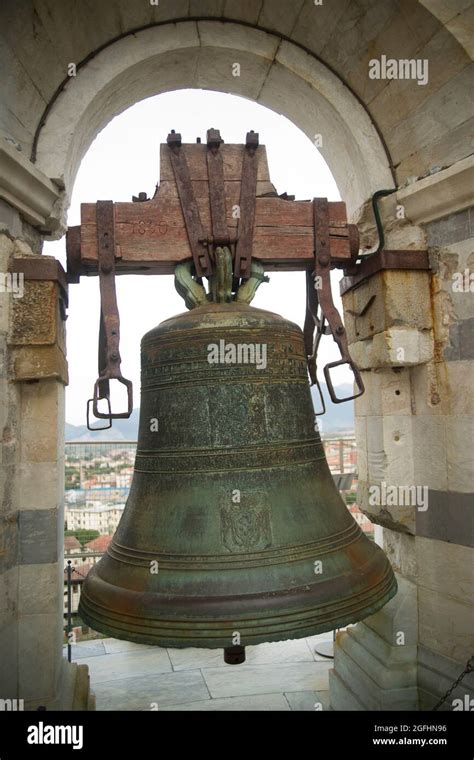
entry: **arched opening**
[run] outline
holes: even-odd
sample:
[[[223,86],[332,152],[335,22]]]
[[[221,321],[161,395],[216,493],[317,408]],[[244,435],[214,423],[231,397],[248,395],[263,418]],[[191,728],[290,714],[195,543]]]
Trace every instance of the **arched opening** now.
[[[52,103],[38,133],[36,148],[36,164],[45,174],[64,185],[66,208],[80,162],[94,138],[111,119],[137,101],[162,92],[190,87],[215,90],[243,96],[286,116],[312,140],[316,140],[334,176],[350,214],[354,214],[376,189],[394,186],[386,150],[371,118],[361,102],[334,72],[299,46],[272,34],[238,24],[209,21],[198,21],[152,27],[125,37],[100,51],[77,70]]]
[[[96,139],[84,158],[76,178],[68,222],[72,225],[80,221],[79,208],[81,202],[110,197],[117,201],[129,199],[131,194],[144,189],[150,196],[159,175],[158,158],[158,143],[164,139],[171,126],[182,132],[185,143],[205,134],[205,128],[212,124],[219,127],[227,143],[241,141],[250,127],[259,132],[262,142],[266,145],[271,178],[279,192],[286,191],[300,199],[326,195],[331,200],[339,200],[338,189],[329,169],[310,140],[288,120],[261,106],[229,95],[190,90],[158,96],[138,104],[114,119]],[[182,300],[174,293],[172,278],[130,276],[117,278],[122,320],[122,357],[125,374],[133,379],[136,391],[135,406],[138,406],[139,372],[139,346],[141,335],[165,318],[183,310]],[[66,392],[66,420],[83,424],[86,399],[95,380],[96,346],[99,307],[97,278],[82,278],[81,287],[71,286],[68,328],[68,350],[70,385]],[[254,305],[270,309],[302,325],[304,317],[305,279],[302,273],[271,274],[271,285],[257,294]],[[337,351],[328,345],[321,358],[325,362],[338,358]],[[294,644],[295,656],[304,657],[304,648],[309,644],[304,640]],[[59,251],[63,246],[61,241],[45,245],[44,253]],[[316,644],[316,639],[310,646],[310,657]],[[91,336],[91,341],[84,342],[85,335]],[[343,379],[351,381],[349,371]],[[340,308],[340,300],[335,290],[335,294]],[[317,661],[325,662],[316,654]],[[322,677],[326,691],[327,683]]]
[[[193,142],[198,135],[203,138],[211,123],[219,127],[226,142],[241,142],[250,128],[255,129],[266,146],[271,178],[278,192],[288,192],[300,200],[323,196],[332,201],[340,199],[337,185],[317,147],[289,120],[262,106],[239,97],[199,90],[188,90],[169,93],[142,101],[112,120],[96,138],[84,158],[77,174],[68,215],[68,226],[80,223],[80,204],[108,198],[116,202],[130,200],[132,195],[144,190],[151,196],[159,179],[159,145],[172,127],[182,131],[184,142]],[[84,426],[86,404],[95,380],[99,302],[99,287],[97,278],[82,277],[80,286],[70,286],[70,304],[67,332],[69,383],[66,393],[66,418],[69,423]],[[117,281],[119,304],[121,308],[121,352],[123,364],[134,383],[136,407],[139,400],[139,346],[142,335],[161,321],[183,310],[183,302],[175,291],[172,276],[150,277],[135,275],[119,277]],[[302,273],[272,273],[270,285],[259,289],[254,305],[274,311],[303,327],[305,304],[305,279]],[[64,244],[62,240],[44,243],[43,253],[53,255],[66,266]],[[338,359],[337,348],[330,338],[322,342],[320,353],[323,364]],[[352,374],[344,365],[334,373],[336,383],[352,383]],[[337,271],[332,274],[335,303],[343,311],[337,285],[340,275]]]
[[[430,508],[425,515],[402,514],[401,521],[383,513],[389,539],[387,552],[403,580],[396,610],[392,609],[356,642],[346,641],[344,678],[334,681],[335,709],[430,708],[459,675],[471,647],[466,622],[471,611],[466,579],[468,530],[469,463],[461,453],[469,450],[467,395],[455,389],[468,387],[467,372],[473,357],[470,341],[460,339],[469,329],[465,295],[452,293],[451,271],[472,265],[472,229],[467,208],[472,205],[472,114],[466,32],[469,10],[466,3],[438,3],[434,16],[424,9],[434,3],[349,3],[339,0],[316,7],[313,2],[285,3],[245,3],[240,23],[232,3],[161,3],[155,8],[125,0],[97,5],[97,14],[83,14],[68,0],[51,14],[49,4],[32,5],[14,20],[13,3],[6,3],[4,28],[11,38],[2,51],[13,72],[6,82],[5,111],[0,118],[12,151],[18,151],[16,186],[2,188],[3,198],[36,228],[30,238],[15,217],[2,241],[6,255],[39,254],[38,231],[61,235],[77,168],[98,132],[116,115],[138,100],[180,88],[197,87],[237,94],[283,113],[309,137],[323,136],[321,148],[354,221],[374,190],[393,186],[391,164],[383,145],[387,142],[401,186],[408,217],[415,224],[429,222],[427,230],[394,222],[390,245],[397,249],[426,248],[426,231],[436,271],[411,301],[421,307],[425,335],[436,337],[435,354],[422,353],[415,341],[411,360],[398,368],[366,366],[370,388],[359,408],[359,427],[367,484],[383,479],[404,484],[408,473],[430,488]],[[11,404],[3,438],[6,449],[6,509],[23,518],[17,535],[25,537],[24,557],[11,570],[6,586],[10,610],[0,643],[6,642],[7,677],[33,705],[58,703],[63,681],[55,594],[58,588],[56,518],[60,514],[61,470],[62,383],[53,379],[12,383],[8,375],[4,385]],[[367,67],[370,57],[382,55],[425,58],[431,67],[427,86],[405,81],[368,81]],[[415,316],[403,309],[405,293],[401,292],[379,312],[380,342],[387,347],[383,321],[393,304],[401,305],[397,317],[416,338]],[[363,660],[372,688],[360,691],[361,680],[351,663],[351,644],[372,654]],[[30,593],[36,563],[41,563],[41,579],[56,591],[45,598]],[[60,86],[70,56],[78,62],[77,75]],[[408,633],[403,651],[394,640],[403,628]],[[55,185],[66,189],[52,213]],[[31,535],[40,536],[37,555],[31,547]],[[46,653],[40,664],[37,658],[38,641]],[[212,12],[222,13],[228,21],[209,19]],[[173,18],[180,13],[195,14],[192,19]],[[27,162],[32,142],[35,164]],[[23,660],[19,664],[17,641]]]

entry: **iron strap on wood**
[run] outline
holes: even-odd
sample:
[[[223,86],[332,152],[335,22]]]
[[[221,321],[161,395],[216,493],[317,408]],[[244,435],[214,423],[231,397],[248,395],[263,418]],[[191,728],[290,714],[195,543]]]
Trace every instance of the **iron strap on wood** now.
[[[310,271],[306,271],[306,308],[303,332],[305,349],[305,353],[308,361],[308,371],[312,386],[317,383],[317,379],[315,367],[315,363],[310,361],[313,350],[314,334],[316,322],[317,306],[315,303],[316,296],[314,286],[314,273]]]
[[[200,278],[204,276],[212,277],[212,264],[209,253],[206,236],[201,221],[198,206],[194,194],[188,165],[181,143],[181,135],[172,130],[166,139],[170,150],[170,157],[186,228],[196,270],[196,274]]]
[[[219,149],[222,141],[219,130],[213,129],[207,130],[207,161],[209,188],[209,193],[212,227],[212,243],[213,247],[222,246],[229,246],[231,240],[227,223],[226,204],[226,200],[222,154]]]
[[[358,397],[364,393],[364,386],[360,372],[350,356],[348,346],[346,332],[339,313],[334,304],[332,296],[330,279],[331,261],[329,229],[329,210],[327,198],[315,198],[313,202],[314,218],[315,260],[315,276],[318,287],[319,301],[322,313],[322,317],[318,325],[319,340],[324,330],[324,320],[327,320],[330,331],[340,351],[341,359],[327,364],[324,368],[324,374],[329,394],[333,403],[341,403]],[[329,370],[348,363],[352,371],[359,391],[351,396],[341,399],[337,398]],[[317,335],[315,340],[316,346],[319,341]]]
[[[314,272],[306,271],[306,312],[303,332],[309,377],[310,377],[311,385],[316,387],[318,391],[321,405],[321,411],[315,411],[316,416],[325,415],[326,408],[324,399],[317,375],[317,355],[320,341],[323,334],[327,334],[328,329],[325,325],[325,320],[323,315],[319,315],[319,299],[316,291],[315,284]]]
[[[252,130],[247,134],[242,167],[242,173],[240,203],[240,213],[238,228],[234,270],[235,277],[245,279],[250,278],[251,263],[255,217],[257,181],[259,135]]]
[[[93,397],[87,403],[87,425],[89,429],[99,429],[90,427],[90,408],[91,402],[94,416],[99,419],[108,419],[110,423],[107,427],[111,427],[111,419],[130,417],[133,409],[133,397],[132,382],[122,377],[121,369],[121,360],[119,347],[120,339],[120,321],[116,296],[115,277],[114,209],[113,201],[97,201],[98,263],[101,305],[98,358],[98,366],[99,376],[95,383]],[[110,400],[110,379],[115,379],[125,385],[127,390],[127,411],[120,413],[112,412]],[[108,408],[108,413],[100,412],[98,406],[99,400],[107,400]]]

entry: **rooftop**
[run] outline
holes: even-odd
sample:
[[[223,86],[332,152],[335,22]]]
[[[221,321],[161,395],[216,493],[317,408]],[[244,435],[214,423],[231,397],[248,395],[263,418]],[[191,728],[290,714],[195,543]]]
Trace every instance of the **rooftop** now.
[[[90,551],[105,552],[109,545],[112,540],[112,535],[101,535],[92,540],[85,544],[85,548]]]
[[[67,551],[82,550],[81,544],[75,536],[64,536],[64,550]]]

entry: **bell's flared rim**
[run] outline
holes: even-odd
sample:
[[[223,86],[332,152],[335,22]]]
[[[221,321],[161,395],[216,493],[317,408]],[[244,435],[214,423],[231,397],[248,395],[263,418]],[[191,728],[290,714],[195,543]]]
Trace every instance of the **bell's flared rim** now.
[[[92,628],[112,637],[156,646],[182,648],[192,647],[213,649],[227,647],[233,632],[238,631],[243,646],[308,637],[336,629],[361,621],[381,609],[397,592],[397,582],[390,563],[380,548],[374,545],[372,555],[365,567],[333,579],[333,584],[322,583],[304,584],[295,588],[238,597],[206,596],[184,597],[141,592],[113,585],[100,576],[100,565],[92,569],[84,585],[80,601],[79,614]],[[334,593],[331,585],[338,586],[338,594]],[[355,576],[359,576],[359,584],[353,585]]]

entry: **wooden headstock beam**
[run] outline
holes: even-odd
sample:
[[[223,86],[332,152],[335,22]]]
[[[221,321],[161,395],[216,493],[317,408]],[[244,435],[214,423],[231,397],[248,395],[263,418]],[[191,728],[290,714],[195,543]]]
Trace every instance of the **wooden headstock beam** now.
[[[169,154],[169,147],[165,143],[160,150],[160,165],[161,183],[152,199],[139,202],[114,203],[114,218],[116,274],[173,274],[176,264],[190,259],[192,254]],[[266,271],[295,271],[314,268],[314,231],[312,202],[287,200],[278,196],[270,181],[265,146],[258,146],[257,191],[252,256],[262,262]],[[80,275],[96,275],[98,271],[97,203],[88,203],[81,206],[81,226],[69,228],[67,235],[68,272],[70,282],[77,282]],[[329,205],[329,233],[331,261],[342,266],[357,254],[359,242],[357,228],[347,223],[346,209],[344,202],[333,202]],[[207,144],[188,144],[183,146],[202,225],[209,235],[212,228],[207,163]],[[230,144],[220,146],[223,163],[228,229],[232,235],[237,233],[244,146]]]

